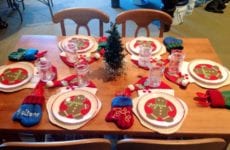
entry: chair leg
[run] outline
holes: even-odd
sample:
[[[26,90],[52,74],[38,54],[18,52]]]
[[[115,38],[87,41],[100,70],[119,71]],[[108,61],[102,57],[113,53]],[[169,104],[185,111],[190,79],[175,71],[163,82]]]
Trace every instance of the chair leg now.
[[[25,7],[24,0],[15,0],[18,2],[22,4],[23,10],[25,10]]]
[[[48,5],[51,16],[52,18],[53,16],[53,12],[51,6],[52,5],[53,7],[53,3],[52,0],[47,0],[47,5]]]
[[[53,6],[53,4],[52,0],[37,0],[44,4],[48,6],[51,16],[52,18],[53,16],[53,12],[51,6]]]
[[[14,7],[12,8],[15,8],[19,14],[21,22],[23,22],[23,19],[22,14],[19,8],[19,4],[15,1],[17,0],[13,0],[12,6]]]

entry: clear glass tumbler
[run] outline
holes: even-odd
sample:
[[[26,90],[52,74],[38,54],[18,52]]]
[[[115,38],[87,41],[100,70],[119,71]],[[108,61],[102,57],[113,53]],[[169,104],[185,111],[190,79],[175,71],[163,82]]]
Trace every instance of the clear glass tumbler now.
[[[41,57],[43,58],[39,58],[35,63],[35,64],[37,68],[40,80],[44,82],[50,81],[54,79],[55,75],[55,74],[52,70],[52,65],[50,61],[45,57]]]
[[[155,63],[150,64],[149,67],[149,75],[147,81],[147,85],[150,87],[154,87],[152,88],[158,87],[160,86],[163,74],[165,68],[163,64],[164,63],[153,62]]]
[[[88,85],[89,83],[89,65],[87,61],[83,59],[79,59],[74,65],[75,70],[77,75],[78,81],[78,86],[80,87],[84,87]]]
[[[148,64],[149,66],[151,56],[152,48],[151,46],[150,46],[143,45],[139,46],[140,51],[139,49],[139,54],[138,65],[142,67],[148,67]]]
[[[71,63],[76,63],[78,60],[78,56],[77,49],[64,49],[64,53],[65,51],[67,61]]]
[[[181,50],[172,50],[170,57],[170,59],[168,67],[168,73],[173,75],[174,74],[179,74],[177,73],[181,72],[182,63],[183,63],[185,56],[184,52],[183,54]]]

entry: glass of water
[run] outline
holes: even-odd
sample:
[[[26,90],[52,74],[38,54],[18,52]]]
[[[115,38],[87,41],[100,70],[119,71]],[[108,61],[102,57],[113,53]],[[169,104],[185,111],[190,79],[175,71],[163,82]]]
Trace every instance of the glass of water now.
[[[154,62],[150,64],[149,65],[149,75],[147,81],[147,86],[155,88],[155,87],[159,87],[161,83],[162,78],[165,67],[164,67],[163,63],[159,62]]]
[[[77,75],[78,85],[80,87],[84,87],[88,85],[89,83],[89,66],[88,62],[84,59],[79,59],[74,65],[75,70]]]
[[[145,45],[141,45],[140,47],[139,45],[139,54],[138,65],[142,67],[148,67],[148,65],[150,62],[151,55],[152,49],[152,47],[150,46]]]
[[[172,50],[171,54],[169,59],[170,59],[168,67],[168,73],[172,75],[179,74],[177,73],[181,72],[182,63],[183,63],[185,56],[185,54],[180,50]]]
[[[38,59],[35,63],[35,64],[37,68],[40,80],[44,82],[50,81],[54,79],[55,75],[55,74],[52,70],[52,65],[50,61],[45,57],[42,57]]]

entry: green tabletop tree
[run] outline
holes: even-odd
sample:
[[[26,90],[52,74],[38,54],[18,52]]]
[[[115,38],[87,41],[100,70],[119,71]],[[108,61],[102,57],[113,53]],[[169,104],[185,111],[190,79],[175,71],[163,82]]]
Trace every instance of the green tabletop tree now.
[[[111,23],[110,28],[107,32],[109,35],[107,39],[107,45],[105,49],[104,58],[106,64],[105,66],[106,70],[109,75],[110,78],[114,78],[119,75],[123,72],[123,60],[124,56],[123,51],[123,46],[122,44],[120,35],[117,29],[117,28],[116,24]]]

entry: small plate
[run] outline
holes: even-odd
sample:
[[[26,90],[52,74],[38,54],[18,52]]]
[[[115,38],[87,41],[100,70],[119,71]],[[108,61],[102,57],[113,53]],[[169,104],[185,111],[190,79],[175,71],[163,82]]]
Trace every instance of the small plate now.
[[[21,62],[17,62],[19,63],[15,63],[8,65],[2,66],[0,69],[0,88],[3,89],[7,90],[10,89],[17,88],[29,82],[33,76],[34,72],[33,68],[27,63]]]
[[[188,70],[192,77],[201,82],[208,84],[220,84],[227,80],[229,74],[226,68],[219,64],[210,60],[202,59],[198,59],[190,62],[188,66]]]
[[[71,36],[61,41],[61,47],[65,50],[69,51],[73,51],[75,48],[77,51],[77,52],[81,53],[89,51],[93,46],[94,46],[95,42],[91,37],[87,36],[79,35],[74,35],[76,36]]]
[[[170,127],[174,126],[181,122],[184,116],[185,110],[183,106],[177,98],[169,94],[160,92],[155,92],[141,96],[137,105],[137,111],[142,119],[152,125],[163,128]]]
[[[96,112],[98,108],[98,102],[97,97],[90,93],[90,92],[84,90],[76,89],[78,90],[71,91],[64,93],[56,98],[52,105],[52,112],[55,118],[60,121],[69,124],[77,124],[82,123],[88,120],[93,117]]]
[[[144,37],[138,37],[130,41],[129,46],[130,46],[130,50],[136,54],[139,55],[139,50],[138,46],[145,44],[148,44],[152,46],[153,47],[152,51],[152,55],[156,54],[157,53],[161,50],[162,46],[162,44],[157,40],[152,38]]]

